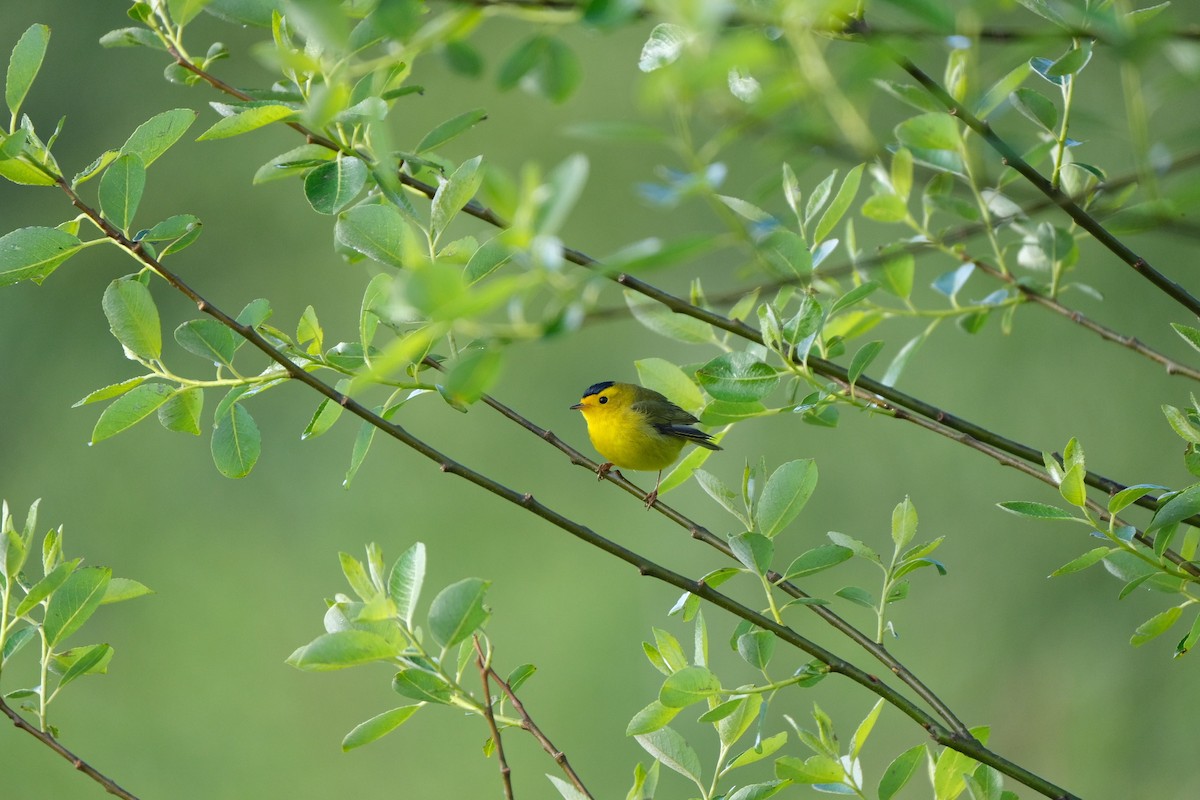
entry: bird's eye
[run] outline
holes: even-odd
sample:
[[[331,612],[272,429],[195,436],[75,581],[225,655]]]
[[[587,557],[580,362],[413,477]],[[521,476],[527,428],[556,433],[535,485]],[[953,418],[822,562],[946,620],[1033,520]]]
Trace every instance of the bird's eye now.
[[[601,404],[606,404],[608,401],[608,397],[605,396],[601,396],[597,401]]]

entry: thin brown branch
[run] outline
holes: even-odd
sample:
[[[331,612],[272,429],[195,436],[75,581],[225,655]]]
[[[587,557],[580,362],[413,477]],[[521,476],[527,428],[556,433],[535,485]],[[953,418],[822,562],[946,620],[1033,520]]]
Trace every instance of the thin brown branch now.
[[[48,732],[40,730],[22,717],[19,713],[0,698],[0,711],[10,719],[16,727],[28,733],[67,761],[77,770],[90,778],[104,788],[107,793],[128,800],[138,800],[137,796],[119,786],[116,782],[99,771],[69,750]]]
[[[544,750],[559,766],[570,782],[576,789],[590,800],[594,797],[584,784],[569,762],[565,753],[555,746],[536,724],[525,708],[522,702],[511,687],[493,668],[489,667],[488,672],[491,678],[504,692],[509,699],[514,709],[521,720],[521,726],[537,740]]]
[[[502,785],[506,800],[514,800],[511,778],[511,769],[505,756],[501,734],[496,723],[493,707],[492,697],[489,683],[490,665],[486,659],[479,642],[479,638],[476,634],[473,638],[473,643],[476,654],[476,662],[481,678],[484,702],[483,707],[484,715],[488,723],[497,755]]]

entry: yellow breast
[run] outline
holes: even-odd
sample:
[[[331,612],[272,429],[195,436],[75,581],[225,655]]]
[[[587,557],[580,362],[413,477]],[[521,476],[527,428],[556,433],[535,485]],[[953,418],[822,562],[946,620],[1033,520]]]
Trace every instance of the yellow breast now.
[[[637,470],[654,471],[664,469],[677,459],[685,443],[683,439],[662,434],[651,425],[644,416],[629,408],[606,408],[598,413],[584,413],[590,440],[597,451],[606,459],[618,467]]]

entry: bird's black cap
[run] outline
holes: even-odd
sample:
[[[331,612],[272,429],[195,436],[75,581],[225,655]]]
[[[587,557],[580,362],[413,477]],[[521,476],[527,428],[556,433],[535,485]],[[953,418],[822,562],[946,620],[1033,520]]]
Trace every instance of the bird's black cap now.
[[[608,388],[614,385],[614,381],[604,381],[595,384],[590,387],[584,392],[583,397],[595,395],[607,388]]]

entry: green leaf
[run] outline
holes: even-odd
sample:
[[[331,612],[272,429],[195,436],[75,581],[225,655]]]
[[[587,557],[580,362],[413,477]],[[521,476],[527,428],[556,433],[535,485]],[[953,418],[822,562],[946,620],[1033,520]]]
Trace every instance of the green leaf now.
[[[1019,515],[1043,520],[1066,521],[1084,521],[1072,515],[1071,513],[1050,505],[1038,502],[1024,501],[1007,501],[996,504],[1001,508],[1011,513]]]
[[[453,647],[471,636],[488,618],[490,613],[483,604],[484,597],[491,582],[476,578],[467,578],[446,587],[434,599],[430,607],[428,627],[435,641],[445,648]]]
[[[1182,612],[1182,606],[1175,606],[1157,614],[1138,626],[1130,641],[1133,646],[1140,646],[1166,632],[1178,619]]]
[[[1110,514],[1117,514],[1150,492],[1165,488],[1154,484],[1138,484],[1121,490],[1111,497],[1108,504],[1108,510]]]
[[[730,769],[743,767],[770,757],[785,745],[789,735],[784,731],[760,741],[740,754],[730,762]],[[757,718],[757,713],[749,719],[753,720]],[[733,743],[729,742],[727,746]]]
[[[107,666],[113,655],[113,648],[107,644],[100,644],[74,648],[64,652],[55,657],[53,667],[66,667],[62,671],[58,686],[61,689],[79,677],[93,673],[103,674],[107,672]]]
[[[1061,496],[1070,504],[1081,508],[1086,505],[1086,486],[1084,482],[1085,469],[1082,463],[1076,463],[1067,470],[1058,488]]]
[[[667,677],[660,690],[658,700],[666,708],[682,708],[718,695],[720,691],[720,682],[714,674],[703,666],[689,666],[675,672]]]
[[[170,216],[156,224],[149,230],[139,233],[138,241],[171,241],[180,239],[198,228],[202,224],[198,218],[189,214]]]
[[[1013,69],[988,89],[976,104],[973,113],[981,119],[986,117],[990,114],[1021,85],[1031,72],[1031,68],[1028,62],[1022,62]]]
[[[889,764],[880,780],[878,787],[878,794],[879,800],[891,800],[907,783],[912,777],[926,752],[926,745],[917,745],[898,756]]]
[[[678,406],[690,412],[699,409],[703,404],[703,398],[699,390],[686,373],[673,363],[659,358],[650,358],[636,361],[635,366],[641,384],[645,387],[662,393]]]
[[[416,542],[400,556],[393,566],[388,577],[388,594],[396,604],[399,615],[410,629],[423,583],[426,566],[426,552],[424,543]]]
[[[202,387],[192,387],[184,390],[175,392],[165,403],[158,408],[158,418],[163,427],[169,430],[197,435],[201,434],[200,421],[200,416],[202,412],[204,395]]]
[[[713,341],[713,335],[709,324],[692,317],[677,313],[659,303],[631,290],[625,289],[624,296],[628,307],[636,320],[649,330],[663,336],[687,343],[707,343]]]
[[[336,158],[337,153],[319,145],[313,144],[304,144],[276,156],[265,163],[257,169],[252,181],[255,185],[289,177]]]
[[[1162,410],[1174,432],[1189,443],[1200,444],[1200,429],[1191,423],[1186,413],[1170,405],[1162,405]]]
[[[1092,51],[1092,42],[1082,38],[1078,44],[1058,59],[1047,69],[1045,74],[1050,77],[1057,77],[1077,74],[1084,68],[1091,59]]]
[[[626,736],[634,736],[659,730],[669,724],[684,706],[674,707],[667,707],[658,700],[655,700],[637,712],[627,725]]]
[[[118,398],[102,412],[92,432],[91,443],[97,443],[123,431],[144,419],[157,410],[172,397],[174,391],[170,386],[160,383],[151,383],[137,386]]]
[[[946,112],[917,115],[901,122],[895,127],[894,132],[898,140],[907,147],[928,150],[944,150],[957,151],[960,145],[959,123]]]
[[[851,385],[855,384],[865,369],[872,363],[884,346],[884,341],[876,340],[863,345],[855,354],[848,369],[848,379]]]
[[[1172,328],[1187,342],[1196,350],[1200,350],[1200,330],[1193,327],[1175,323],[1170,323]]]
[[[295,110],[285,105],[270,104],[250,108],[221,119],[199,136],[196,141],[221,139],[243,134],[278,121],[292,118],[296,114]]]
[[[439,675],[422,669],[414,668],[409,668],[399,671],[394,677],[392,683],[392,690],[403,696],[422,701],[443,704],[448,704],[453,696],[454,691],[450,684]]]
[[[1054,133],[1058,123],[1058,111],[1052,102],[1036,90],[1029,88],[1019,88],[1009,97],[1014,108],[1024,116],[1046,131]]]
[[[261,435],[250,413],[239,403],[233,403],[227,412],[218,416],[211,442],[211,451],[215,466],[222,475],[229,478],[241,478],[249,474],[261,454]]]
[[[696,469],[693,474],[703,490],[728,511],[749,527],[750,521],[745,515],[745,510],[738,495],[715,475],[704,470]]]
[[[128,47],[146,47],[158,50],[165,50],[164,46],[158,38],[149,29],[137,27],[127,27],[109,31],[100,37],[99,44],[105,48]]]
[[[335,228],[335,236],[340,243],[380,263],[396,267],[405,266],[405,240],[410,235],[408,227],[399,211],[390,204],[366,204],[354,207],[339,215]]]
[[[838,761],[828,756],[822,755],[814,755],[803,761],[799,758],[786,756],[778,759],[775,766],[776,776],[782,779],[804,784],[833,784],[842,782],[844,772]]]
[[[148,167],[163,154],[183,135],[196,119],[197,113],[190,109],[181,108],[165,111],[157,114],[137,127],[120,149],[120,154],[131,154],[140,158],[144,166]]]
[[[388,710],[357,725],[345,736],[342,742],[342,751],[346,752],[374,741],[389,733],[409,719],[422,706],[418,705],[409,705]]]
[[[24,280],[31,280],[38,285],[64,262],[82,248],[83,244],[78,237],[55,228],[39,227],[28,227],[15,230],[0,238],[0,287],[11,285]]]
[[[17,119],[22,105],[41,67],[47,49],[50,36],[50,28],[43,24],[33,24],[22,33],[11,53],[6,77],[5,98],[13,119]]]
[[[499,350],[472,350],[458,360],[451,369],[444,385],[445,392],[453,401],[466,405],[476,402],[494,385],[499,376],[503,362],[503,353]]]
[[[762,400],[776,388],[780,379],[778,371],[748,352],[733,352],[723,354],[711,360],[695,373],[700,384],[710,396],[718,400],[740,403]]]
[[[37,630],[32,626],[27,626],[11,632],[4,644],[3,650],[0,654],[0,665],[7,663],[10,658],[18,652],[31,640],[37,636]],[[13,697],[9,693],[6,697]]]
[[[848,291],[834,302],[830,309],[829,315],[832,316],[843,310],[851,307],[861,301],[880,288],[881,284],[875,281],[868,281]]]
[[[368,168],[362,160],[354,157],[339,156],[336,160],[316,167],[308,172],[304,180],[304,193],[312,208],[319,213],[330,215],[337,213],[347,206],[358,195],[365,185],[369,172]]]
[[[589,163],[586,157],[581,154],[574,154],[564,159],[548,175],[544,186],[548,191],[539,204],[533,223],[534,230],[540,235],[554,235],[558,233],[583,190],[589,171]]]
[[[901,299],[908,299],[911,295],[914,282],[915,268],[915,258],[911,252],[897,252],[886,255],[882,268],[884,288]]]
[[[1113,552],[1113,548],[1102,546],[1089,551],[1067,563],[1052,572],[1049,577],[1056,577],[1080,571],[1089,567],[1101,561],[1111,552]]]
[[[635,737],[639,744],[661,764],[699,783],[701,779],[701,763],[698,755],[682,735],[669,727],[665,727],[659,730],[644,734],[640,734]]]
[[[784,576],[786,580],[792,580],[816,573],[832,567],[853,557],[854,552],[849,548],[834,544],[826,544],[809,550],[798,557],[789,565]]]
[[[478,171],[483,157],[478,156],[461,164],[448,179],[439,186],[432,200],[430,229],[435,245],[460,209],[472,199],[482,182],[484,176]]]
[[[848,586],[840,589],[834,594],[853,603],[868,609],[875,609],[875,603],[869,592],[858,587],[852,586]]]
[[[522,84],[531,86],[540,94],[554,103],[562,104],[572,95],[582,80],[583,72],[579,58],[567,44],[557,37],[549,37],[541,54],[540,62],[527,76],[529,80]]]
[[[235,335],[233,331],[215,319],[196,319],[184,323],[174,330],[174,338],[186,350],[219,366],[230,367],[241,338]]]
[[[751,532],[746,532],[730,538],[729,542],[733,555],[748,568],[760,575],[764,574],[769,569],[774,553],[774,545],[771,539],[759,533]]]
[[[885,702],[883,699],[879,699],[856,730],[853,739],[853,744],[850,753],[850,758],[857,758],[860,753],[878,718]]]
[[[61,563],[51,569],[49,573],[31,587],[12,613],[14,618],[19,618],[26,615],[61,586],[81,561],[77,560]],[[9,559],[6,558],[6,568]]]
[[[74,570],[52,595],[46,609],[43,627],[48,646],[54,647],[80,628],[101,604],[112,575],[110,568],[87,567]]]
[[[397,648],[384,637],[372,632],[355,629],[347,629],[320,635],[308,644],[297,649],[287,659],[288,664],[305,671],[326,671],[350,667],[375,661],[386,661],[396,657]]]
[[[589,800],[590,796],[582,792],[569,782],[552,774],[546,774],[546,776],[558,792],[562,800]]]
[[[102,300],[102,305],[112,333],[125,349],[127,358],[133,359],[156,360],[161,356],[161,329],[157,308],[149,289],[139,281],[128,278],[120,278],[111,282],[105,290]]]
[[[101,602],[102,605],[125,601],[154,593],[151,589],[138,581],[126,578],[111,578]]]
[[[861,183],[861,178],[865,165],[860,163],[848,171],[836,195],[818,222],[813,234],[813,242],[822,242],[835,227],[852,205]]]
[[[772,656],[776,643],[775,636],[770,631],[760,630],[755,630],[737,637],[737,651],[744,660],[753,667],[761,670],[766,668]]]
[[[785,463],[776,469],[767,481],[755,511],[757,530],[767,537],[773,537],[785,528],[800,513],[816,486],[818,474],[815,462],[811,459],[802,459]]]
[[[1200,512],[1200,484],[1193,484],[1159,507],[1145,532],[1150,533],[1157,529],[1173,523],[1182,521]]]
[[[435,149],[450,141],[469,130],[487,118],[486,109],[478,108],[460,114],[438,125],[426,134],[417,145],[414,152],[419,155]]]
[[[898,196],[888,193],[878,193],[873,195],[864,202],[861,210],[863,215],[870,219],[884,223],[896,223],[904,221],[908,215],[908,210],[904,201]]]

